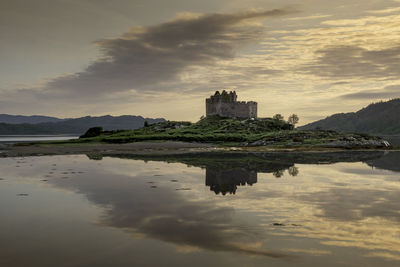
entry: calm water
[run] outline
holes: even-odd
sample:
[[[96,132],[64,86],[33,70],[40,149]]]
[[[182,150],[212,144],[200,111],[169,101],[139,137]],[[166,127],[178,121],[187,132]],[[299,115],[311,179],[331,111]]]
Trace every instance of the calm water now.
[[[0,135],[0,143],[7,143],[28,142],[49,141],[76,139],[78,138],[77,136],[73,136],[53,135]]]
[[[251,155],[231,154],[173,156],[160,158],[127,156],[121,158],[90,155],[14,158],[0,158],[0,266],[396,266],[400,265],[400,153],[372,153],[290,154],[257,154]]]

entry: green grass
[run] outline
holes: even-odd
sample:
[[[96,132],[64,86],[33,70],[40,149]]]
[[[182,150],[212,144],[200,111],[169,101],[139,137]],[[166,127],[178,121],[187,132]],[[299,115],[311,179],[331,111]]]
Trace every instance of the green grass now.
[[[195,142],[228,143],[234,143],[253,142],[272,132],[288,130],[292,126],[282,121],[276,121],[271,119],[255,120],[244,120],[214,117],[201,119],[198,123],[168,121],[152,125],[136,130],[125,131],[110,135],[101,135],[94,138],[107,143],[122,143],[135,142],[149,140],[165,140]],[[87,141],[93,140],[88,138]]]
[[[73,140],[61,141],[43,142],[43,144],[64,144],[62,145],[76,144],[118,143],[117,144],[148,141],[180,141],[191,142],[212,143],[227,146],[232,146],[245,145],[260,140],[271,143],[271,146],[278,147],[283,147],[288,145],[295,146],[312,146],[337,140],[342,140],[348,138],[353,138],[360,139],[365,138],[369,139],[374,137],[358,134],[343,134],[332,131],[314,130],[293,130],[291,125],[283,121],[269,118],[253,120],[249,119],[241,119],[223,118],[216,116],[201,119],[197,123],[173,121],[167,121],[147,126],[139,129],[115,132],[104,132],[98,136]]]

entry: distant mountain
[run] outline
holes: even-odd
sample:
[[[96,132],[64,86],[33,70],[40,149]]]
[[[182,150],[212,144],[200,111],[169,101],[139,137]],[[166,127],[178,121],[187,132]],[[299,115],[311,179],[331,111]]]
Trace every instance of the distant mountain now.
[[[64,120],[54,117],[35,115],[31,116],[15,115],[4,114],[0,114],[0,123],[15,124],[25,124],[23,123],[35,124],[49,122],[56,122]]]
[[[356,112],[335,114],[324,119],[299,127],[299,129],[315,129],[317,128],[329,130],[334,130],[344,132],[350,132],[374,134],[400,134],[400,99],[394,99],[389,101],[374,103]]]
[[[130,116],[128,115],[115,117],[108,115],[107,116],[95,117],[88,116],[86,117],[71,119],[67,119],[54,122],[46,122],[33,124],[33,123],[16,124],[4,123],[0,123],[0,135],[20,135],[27,134],[25,135],[38,134],[75,134],[80,135],[86,132],[86,130],[92,127],[99,126],[103,127],[104,130],[117,130],[136,129],[142,127],[146,121],[150,124],[166,121],[162,118],[153,119],[151,118],[144,118],[141,116]]]

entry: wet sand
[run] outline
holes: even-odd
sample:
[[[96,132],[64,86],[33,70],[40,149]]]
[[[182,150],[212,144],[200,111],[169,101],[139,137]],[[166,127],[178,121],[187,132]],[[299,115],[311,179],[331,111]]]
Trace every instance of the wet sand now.
[[[165,142],[141,142],[122,144],[74,144],[62,145],[46,144],[24,145],[0,145],[0,157],[34,156],[49,155],[83,154],[90,153],[105,153],[109,154],[118,153],[153,154],[151,153],[160,154],[184,153],[191,152],[196,152],[216,150],[216,146],[212,144],[167,141]]]
[[[116,154],[131,154],[144,155],[153,154],[157,155],[170,154],[180,154],[198,152],[281,152],[317,152],[358,151],[386,151],[384,150],[398,151],[397,147],[382,149],[351,149],[335,148],[313,147],[267,147],[263,146],[255,147],[235,147],[219,146],[214,144],[204,143],[194,143],[174,141],[166,141],[164,142],[139,142],[123,144],[103,144],[99,143],[85,144],[42,144],[8,145],[0,144],[0,157],[36,156],[53,155],[84,154],[105,154],[109,155]]]

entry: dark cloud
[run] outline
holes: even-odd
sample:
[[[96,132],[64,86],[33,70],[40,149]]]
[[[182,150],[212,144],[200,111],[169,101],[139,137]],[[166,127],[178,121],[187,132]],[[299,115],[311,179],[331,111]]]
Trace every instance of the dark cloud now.
[[[387,86],[382,89],[378,90],[370,90],[362,91],[355,93],[347,94],[340,96],[340,98],[349,99],[380,99],[399,98],[400,96],[400,85],[394,85],[392,86]]]
[[[294,10],[288,8],[263,11],[252,11],[234,14],[215,14],[195,16],[190,15],[154,26],[135,28],[118,38],[104,39],[97,42],[104,57],[90,64],[85,71],[57,78],[49,82],[46,87],[48,91],[77,92],[81,95],[103,94],[113,92],[121,92],[133,89],[144,91],[150,91],[165,90],[163,84],[169,81],[179,79],[180,74],[191,67],[213,65],[216,61],[234,58],[236,46],[248,42],[257,40],[260,36],[263,27],[243,23],[244,20],[259,18],[281,16],[294,12]]]
[[[393,79],[397,79],[400,74],[400,44],[391,48],[376,50],[369,50],[356,46],[331,46],[321,50],[316,51],[317,58],[315,61],[300,68],[300,71],[310,74],[317,75],[322,77],[343,79],[360,78],[370,78]]]
[[[349,82],[343,81],[338,81],[340,82],[335,82],[330,84],[331,86],[340,85],[349,84]]]

